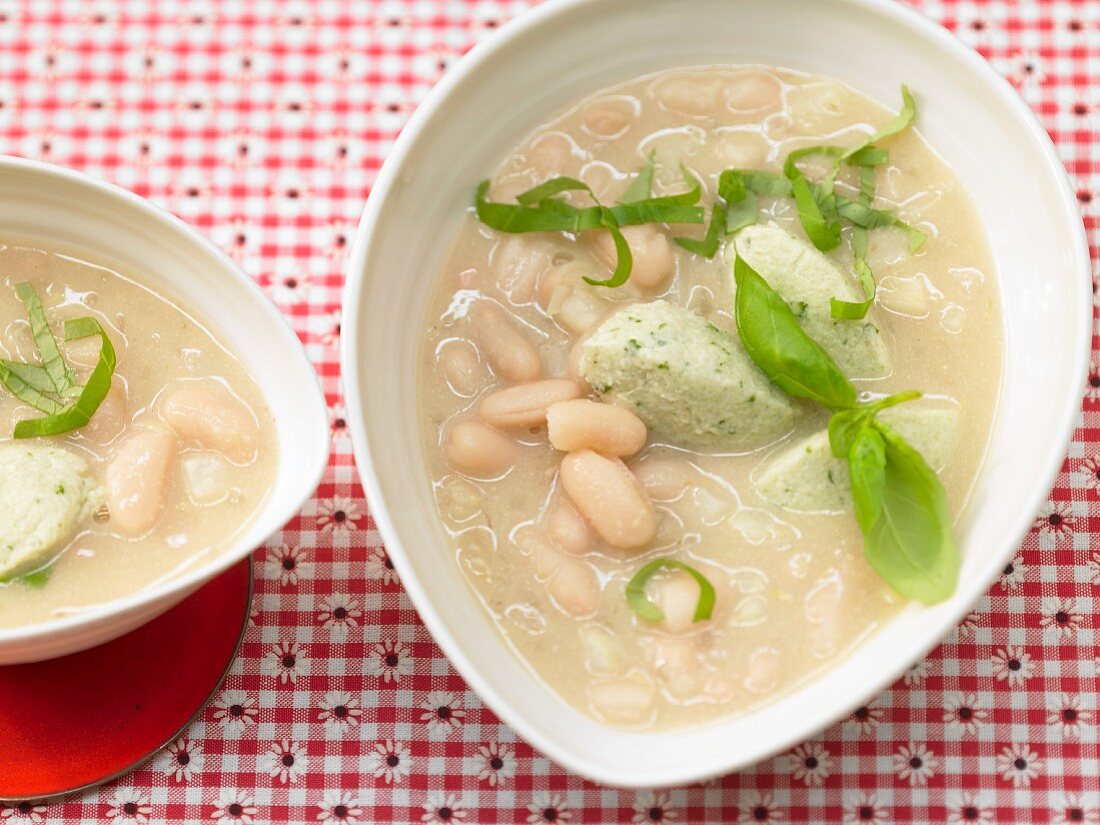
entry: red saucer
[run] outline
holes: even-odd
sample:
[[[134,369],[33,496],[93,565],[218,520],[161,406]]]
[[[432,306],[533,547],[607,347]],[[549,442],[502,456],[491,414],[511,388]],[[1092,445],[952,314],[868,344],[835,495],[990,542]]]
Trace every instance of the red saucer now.
[[[165,614],[126,636],[92,649],[51,661],[0,667],[0,800],[38,799],[68,793],[110,780],[135,768],[180,735],[219,689],[237,652],[247,623],[252,591],[252,564],[250,559],[230,569]]]

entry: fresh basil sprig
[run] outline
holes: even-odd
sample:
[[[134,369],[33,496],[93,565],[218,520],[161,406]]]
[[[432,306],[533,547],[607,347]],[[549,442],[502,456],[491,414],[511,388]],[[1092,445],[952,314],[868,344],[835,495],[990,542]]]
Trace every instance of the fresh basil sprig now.
[[[664,613],[648,599],[645,589],[650,579],[662,569],[678,569],[690,574],[700,586],[700,593],[693,616],[693,622],[707,621],[711,617],[716,599],[715,588],[703,574],[686,564],[677,560],[666,558],[660,558],[648,562],[632,577],[626,586],[625,592],[627,603],[638,616],[647,621],[660,623],[664,618]]]
[[[888,583],[902,595],[930,605],[948,598],[956,587],[960,564],[944,489],[938,477],[921,455],[894,430],[882,422],[875,420],[858,432],[849,451],[848,460],[855,511],[864,537],[864,553],[870,566]]]
[[[926,603],[941,601],[953,592],[958,574],[959,561],[942,483],[920,454],[894,430],[875,418],[882,410],[920,397],[921,393],[910,390],[860,404],[855,388],[824,349],[804,332],[786,301],[740,256],[735,262],[735,322],[742,342],[751,359],[771,381],[792,396],[819,402],[833,412],[829,424],[830,447],[835,456],[848,461],[856,518],[864,537],[864,552],[869,564],[886,582],[903,595]]]
[[[514,204],[489,201],[486,196],[491,181],[483,180],[476,190],[475,207],[479,220],[494,229],[508,233],[547,232],[567,232],[575,235],[588,230],[600,228],[608,230],[616,249],[616,266],[611,276],[606,280],[585,279],[589,284],[607,287],[619,287],[628,281],[633,262],[629,246],[622,234],[621,227],[649,223],[702,224],[705,218],[704,209],[696,205],[702,194],[702,184],[683,170],[689,188],[685,192],[659,197],[648,197],[653,178],[653,155],[632,183],[621,202],[611,207],[601,204],[588,185],[577,179],[563,176],[553,178],[518,195]],[[557,197],[567,191],[584,191],[595,204],[587,207],[576,207]]]
[[[844,410],[854,407],[858,399],[855,388],[828,353],[802,329],[796,316],[784,300],[743,258],[738,257],[734,264],[735,291],[735,323],[742,343],[751,358],[770,380],[790,395],[815,401],[832,410]]]
[[[116,359],[112,344],[99,323],[89,316],[65,321],[65,340],[74,340],[98,333],[102,343],[98,361],[87,381],[82,387],[76,384],[74,374],[64,361],[46,318],[39,296],[30,284],[23,282],[14,288],[26,308],[41,365],[0,360],[0,383],[16,398],[44,414],[42,418],[22,420],[16,424],[13,435],[16,439],[60,435],[86,426],[111,388]]]

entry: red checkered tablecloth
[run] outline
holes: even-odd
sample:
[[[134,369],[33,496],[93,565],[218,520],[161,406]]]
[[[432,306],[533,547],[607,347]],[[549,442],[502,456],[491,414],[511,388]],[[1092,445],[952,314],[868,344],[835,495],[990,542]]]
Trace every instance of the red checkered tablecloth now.
[[[465,823],[974,822],[1100,822],[1098,623],[1100,619],[1100,363],[1094,358],[1082,418],[1051,497],[1011,565],[967,619],[935,652],[867,706],[804,744],[750,769],[703,785],[656,792],[603,789],[568,774],[522,742],[467,689],[428,636],[389,565],[356,477],[345,424],[338,364],[342,272],[353,229],[381,161],[410,113],[445,70],[476,41],[530,4],[522,0],[0,0],[0,151],[53,161],[114,181],[170,209],[218,242],[259,282],[292,322],[322,378],[331,409],[333,457],[316,499],[256,556],[258,577],[253,614],[241,654],[217,699],[176,743],[132,775],[66,802],[0,806],[1,822],[187,822],[232,825],[277,821],[322,823],[441,822]],[[1070,170],[1096,259],[1100,237],[1100,0],[915,0],[913,4],[988,57],[1040,115]]]

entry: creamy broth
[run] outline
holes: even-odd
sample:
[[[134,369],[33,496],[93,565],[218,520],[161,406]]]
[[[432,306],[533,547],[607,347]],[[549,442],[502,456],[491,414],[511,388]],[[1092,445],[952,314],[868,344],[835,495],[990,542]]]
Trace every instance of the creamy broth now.
[[[906,603],[864,562],[862,536],[849,507],[846,512],[796,512],[765,498],[757,487],[770,459],[827,425],[824,409],[800,404],[793,431],[756,449],[733,452],[690,446],[650,434],[642,450],[621,453],[655,508],[656,536],[637,549],[619,549],[600,539],[562,490],[563,453],[550,445],[544,420],[518,426],[489,415],[478,405],[496,390],[535,378],[575,378],[583,338],[618,309],[660,298],[701,315],[721,330],[736,333],[732,316],[734,241],[728,238],[713,261],[672,246],[672,274],[647,277],[644,250],[626,287],[559,289],[579,265],[605,279],[610,270],[594,233],[505,235],[469,217],[433,289],[424,335],[418,398],[423,446],[441,517],[459,566],[515,650],[560,696],[604,722],[628,727],[675,726],[748,710],[811,677],[893,616]],[[776,69],[716,67],[647,76],[595,95],[535,131],[496,171],[489,196],[501,202],[553,176],[581,177],[604,203],[615,203],[652,150],[656,152],[655,196],[684,191],[680,163],[705,182],[704,205],[712,204],[720,171],[732,167],[778,172],[791,150],[822,143],[854,145],[891,119],[893,112],[841,83]],[[912,129],[889,141],[890,163],[878,172],[877,208],[890,209],[929,237],[918,253],[910,254],[902,231],[871,231],[867,258],[880,284],[873,313],[892,365],[884,376],[853,379],[859,391],[886,394],[915,388],[957,414],[957,437],[940,475],[954,517],[963,510],[983,457],[998,395],[1002,355],[1002,328],[994,267],[979,217],[954,174]],[[648,622],[633,613],[624,597],[624,586],[646,561],[668,556],[688,563],[714,583],[718,600],[711,620],[682,626]],[[759,220],[806,239],[790,198],[761,196]],[[849,227],[840,246],[827,256],[854,279]],[[666,236],[702,234],[702,227],[659,227]],[[553,400],[577,394],[564,384],[546,390]],[[841,191],[857,192],[850,172],[843,173]]]
[[[28,281],[37,291],[61,351],[83,383],[98,358],[99,346],[95,338],[63,343],[62,321],[82,316],[95,317],[110,337],[118,358],[111,391],[86,427],[61,436],[13,440],[15,422],[41,415],[0,388],[0,449],[59,447],[87,463],[89,480],[98,488],[95,513],[83,515],[56,549],[43,584],[16,580],[0,586],[0,627],[11,627],[69,616],[178,576],[228,547],[244,531],[268,496],[277,471],[278,452],[272,419],[257,385],[241,363],[196,316],[103,262],[56,248],[44,240],[0,237],[0,358],[34,364],[38,358],[26,311],[13,286]],[[109,486],[127,484],[117,456],[149,457],[136,449],[135,439],[153,433],[165,462],[154,492],[149,516],[111,514]],[[194,414],[201,409],[199,416],[220,421],[222,442],[212,444]],[[224,440],[225,427],[236,422],[241,428],[240,441]],[[3,478],[3,484],[21,484],[27,480]]]

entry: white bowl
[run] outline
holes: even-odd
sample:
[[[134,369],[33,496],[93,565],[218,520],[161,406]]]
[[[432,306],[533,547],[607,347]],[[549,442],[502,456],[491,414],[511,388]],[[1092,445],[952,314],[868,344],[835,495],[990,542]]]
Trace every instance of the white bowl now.
[[[936,25],[895,2],[867,0],[646,0],[555,0],[526,13],[470,53],[421,104],[384,164],[363,216],[350,265],[344,309],[343,369],[354,449],[375,518],[400,577],[426,624],[459,672],[501,718],[550,758],[593,780],[620,786],[653,786],[688,782],[745,766],[792,744],[848,713],[895,679],[957,624],[1008,561],[1044,501],[1072,432],[1086,372],[1091,320],[1091,277],[1082,224],[1068,180],[1046,134],[1013,89],[978,56]],[[689,729],[637,733],[608,729],[563,703],[510,651],[456,567],[437,516],[418,438],[415,381],[427,298],[478,180],[487,176],[524,135],[572,103],[608,85],[670,66],[757,62],[789,67],[840,79],[882,101],[894,102],[900,82],[908,82],[921,97],[920,130],[958,174],[980,208],[1000,271],[1006,350],[1000,411],[976,494],[957,528],[964,558],[955,596],[933,608],[913,605],[831,670],[757,712]]]
[[[0,229],[6,235],[44,237],[62,247],[115,263],[126,272],[133,272],[145,285],[195,311],[242,362],[256,380],[273,415],[280,453],[278,471],[269,497],[248,530],[229,547],[178,578],[56,621],[0,630],[0,664],[44,660],[80,650],[114,639],[164,612],[208,580],[245,557],[293,516],[316,488],[327,463],[329,446],[327,409],[316,376],[297,337],[257,285],[215,246],[174,216],[128,191],[60,167],[9,157],[0,157]]]

